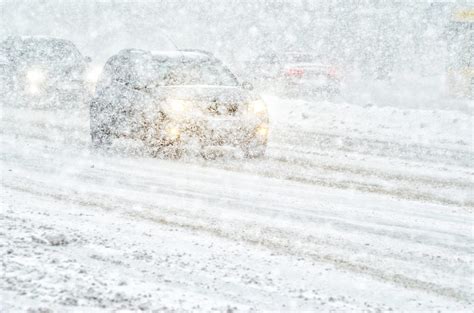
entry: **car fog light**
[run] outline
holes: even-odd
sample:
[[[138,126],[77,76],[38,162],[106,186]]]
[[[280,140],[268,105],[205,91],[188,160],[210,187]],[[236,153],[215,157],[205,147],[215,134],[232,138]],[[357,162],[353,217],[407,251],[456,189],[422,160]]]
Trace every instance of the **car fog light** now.
[[[179,137],[180,133],[180,131],[178,127],[174,126],[168,126],[166,130],[167,136],[171,139],[177,139]]]
[[[263,126],[258,127],[256,131],[256,134],[262,137],[266,137],[268,134],[268,127],[265,125],[261,125]]]

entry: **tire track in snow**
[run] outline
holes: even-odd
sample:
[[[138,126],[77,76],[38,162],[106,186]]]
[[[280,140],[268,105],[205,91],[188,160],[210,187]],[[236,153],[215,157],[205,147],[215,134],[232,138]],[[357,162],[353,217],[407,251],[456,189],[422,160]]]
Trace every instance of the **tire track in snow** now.
[[[319,151],[335,150],[352,153],[361,153],[365,155],[371,155],[383,157],[394,157],[410,161],[418,161],[457,165],[464,167],[470,167],[470,163],[473,155],[468,145],[463,149],[448,147],[439,147],[432,145],[425,145],[417,143],[402,143],[394,141],[386,140],[343,135],[319,132],[312,132],[301,130],[284,129],[279,131],[274,135],[280,143],[291,146],[297,149],[300,147],[317,147]]]
[[[77,179],[79,183],[94,184],[104,184],[113,177],[114,184],[127,189],[155,192],[160,192],[164,190],[169,194],[175,194],[179,196],[194,197],[198,195],[201,199],[205,194],[196,194],[187,184],[179,186],[178,190],[173,186],[163,185],[152,173],[162,176],[175,176],[178,167],[168,170],[159,165],[173,165],[171,161],[160,161],[149,159],[145,169],[141,162],[139,167],[132,159],[114,159],[114,162],[107,163],[105,168],[100,166],[92,172],[80,167],[77,171],[67,173],[68,177]],[[62,168],[77,167],[77,162],[69,161],[58,163],[54,159],[53,155],[41,162],[30,156],[26,158],[20,154],[10,154],[2,158],[10,160],[9,165],[16,168],[23,167],[27,171],[33,170],[40,173],[46,177],[58,171],[57,167]],[[188,171],[183,178],[175,177],[175,181],[185,182],[190,179],[200,182],[200,187],[204,186],[205,193],[209,195],[215,193],[215,188],[219,189],[220,182],[215,179],[215,173],[201,173],[195,175]],[[302,208],[295,209],[285,208],[285,212],[279,210],[277,214],[296,213],[287,218],[315,219],[320,223],[328,222],[323,218],[328,218],[334,209],[326,210],[325,215],[314,215],[314,211]],[[253,207],[252,201],[248,201],[237,194],[229,198],[221,193],[218,198],[207,196],[206,200],[224,204],[235,203],[239,205],[243,204],[249,207]],[[433,219],[433,215],[417,211],[386,208],[383,212],[393,214],[408,214],[415,218]],[[306,188],[305,193],[292,193],[286,189],[286,198],[296,202],[303,194],[306,198],[311,195],[311,189]],[[400,230],[410,229],[410,225],[392,222],[383,226],[395,227]],[[239,192],[243,194],[250,193],[259,186],[252,183]],[[463,221],[449,216],[444,216],[443,220],[447,222],[458,223]],[[351,218],[360,223],[355,227],[360,227],[363,221],[354,214]],[[283,191],[279,189],[271,189],[264,192],[277,194]],[[267,206],[268,214],[275,214],[272,209]],[[335,218],[330,218],[331,222],[336,222]],[[93,160],[85,160],[87,164]],[[47,156],[42,154],[43,159]],[[380,219],[376,222],[380,224]],[[447,233],[443,235],[453,235]],[[263,209],[260,205],[259,210]]]
[[[161,224],[184,228],[194,231],[207,233],[231,240],[265,247],[281,253],[310,258],[315,261],[332,264],[341,269],[370,276],[381,281],[401,286],[407,288],[412,288],[421,290],[465,302],[470,303],[471,295],[460,290],[421,280],[412,278],[402,274],[387,272],[382,269],[361,263],[356,263],[338,256],[325,253],[323,248],[329,244],[315,242],[315,238],[311,236],[303,236],[299,233],[268,226],[263,227],[255,223],[238,221],[233,220],[231,224],[224,224],[214,218],[199,215],[184,217],[175,213],[184,211],[174,208],[169,210],[149,204],[143,209],[139,211],[129,209],[137,205],[137,201],[117,196],[111,197],[103,194],[87,195],[65,189],[53,192],[47,190],[55,189],[50,186],[45,190],[38,184],[39,189],[25,188],[25,184],[16,185],[9,183],[4,186],[6,187],[40,196],[45,196],[63,202],[91,207],[97,207],[107,210],[119,211],[129,216],[153,221]]]
[[[468,195],[474,184],[451,179],[430,178],[423,176],[386,174],[382,171],[377,171],[372,168],[366,169],[352,166],[326,165],[316,163],[310,158],[294,158],[274,157],[270,154],[268,158],[251,162],[245,162],[245,167],[237,160],[230,160],[226,163],[218,162],[203,162],[199,160],[182,160],[176,161],[197,164],[205,167],[225,169],[225,170],[257,174],[262,176],[333,188],[348,190],[354,190],[396,197],[402,199],[423,201],[461,207],[474,208],[474,200],[459,201],[436,193],[437,189],[442,190],[448,187],[455,187],[466,190]],[[45,135],[39,132],[35,132],[28,136],[23,133],[11,135],[15,138],[20,137],[24,139],[33,139],[50,142],[66,144],[81,142],[83,148],[88,148],[88,142],[76,134],[72,137],[63,138],[59,133],[55,136]],[[328,172],[332,175],[350,174],[349,179],[340,179],[328,178],[321,174],[320,169]],[[409,186],[383,186],[385,181],[405,184]],[[381,181],[367,183],[367,178],[378,178]],[[426,190],[427,186],[436,190]],[[269,151],[275,148],[271,145]],[[419,190],[421,188],[425,188],[425,190]]]
[[[376,222],[359,218],[355,214],[351,216],[351,222],[334,215],[330,215],[328,211],[319,213],[309,209],[287,207],[286,204],[297,200],[298,195],[287,195],[287,199],[277,206],[273,204],[255,204],[253,199],[241,199],[240,194],[232,195],[216,192],[221,184],[212,177],[208,180],[201,175],[191,177],[187,175],[180,183],[184,182],[189,179],[199,181],[199,185],[174,187],[162,182],[157,182],[157,177],[142,176],[150,171],[143,172],[138,168],[127,169],[120,165],[121,171],[109,167],[98,171],[86,173],[82,171],[78,173],[69,173],[67,178],[77,180],[77,184],[98,185],[104,184],[113,177],[114,187],[130,191],[135,191],[166,195],[174,197],[206,201],[213,204],[225,206],[252,214],[257,211],[267,216],[277,215],[296,222],[300,222],[320,224],[331,224],[331,226],[345,231],[352,230],[394,239],[411,241],[414,236],[413,232],[417,233],[416,237],[421,241],[425,241],[425,245],[459,251],[464,251],[468,247],[454,243],[445,244],[438,242],[426,242],[425,235],[436,235],[443,236],[448,235],[460,241],[467,241],[470,237],[441,232],[430,228],[413,230],[410,225],[393,222],[389,224],[384,221],[377,220]],[[54,172],[54,167],[47,168],[43,166],[35,169],[37,173],[46,177]],[[240,192],[246,194],[250,194],[255,186],[245,186]],[[432,218],[431,216],[413,214],[413,216],[427,219]],[[264,191],[266,195],[281,192],[281,190]],[[14,164],[10,163],[17,171],[22,162]],[[173,176],[175,173],[159,173],[164,176]],[[131,175],[136,176],[134,180],[126,179]],[[461,220],[452,220],[453,224],[461,222]],[[30,171],[31,167],[27,168],[22,171]],[[450,221],[446,217],[445,222]],[[198,186],[200,190],[196,191]]]

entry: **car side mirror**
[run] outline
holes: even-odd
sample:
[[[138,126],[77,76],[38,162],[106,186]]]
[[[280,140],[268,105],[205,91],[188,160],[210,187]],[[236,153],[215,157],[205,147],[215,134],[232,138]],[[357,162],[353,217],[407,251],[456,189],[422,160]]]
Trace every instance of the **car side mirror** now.
[[[244,81],[241,85],[243,89],[248,90],[249,90],[249,91],[254,89],[254,87],[250,82]]]
[[[85,58],[84,59],[86,63],[91,63],[92,62],[92,58],[89,56],[85,56]]]

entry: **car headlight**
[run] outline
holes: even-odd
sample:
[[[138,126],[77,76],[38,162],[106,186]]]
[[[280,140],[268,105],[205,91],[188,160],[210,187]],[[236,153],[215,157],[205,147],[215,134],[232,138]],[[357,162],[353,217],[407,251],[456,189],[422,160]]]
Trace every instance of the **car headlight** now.
[[[38,84],[44,82],[46,78],[45,72],[40,69],[31,69],[27,72],[26,77],[26,78],[30,84],[31,83]]]
[[[254,114],[261,114],[266,112],[267,108],[265,103],[261,100],[253,100],[255,101],[251,101],[248,106],[248,112]]]
[[[84,80],[88,83],[94,84],[97,83],[98,80],[102,72],[102,67],[97,65],[98,66],[92,66],[88,68],[85,74]]]
[[[268,130],[268,125],[264,124],[261,124],[256,130],[256,134],[261,137],[263,138],[267,138],[269,129]]]
[[[170,124],[172,125],[168,125],[165,130],[167,135],[169,139],[175,140],[175,139],[179,138],[180,134],[180,130],[178,126],[174,125]]]
[[[166,106],[169,112],[176,114],[182,114],[187,112],[187,111],[191,110],[193,104],[192,101],[183,100],[175,99],[168,99],[166,102]]]
[[[41,91],[40,87],[35,83],[31,84],[26,88],[26,90],[29,94],[34,95],[39,94]]]

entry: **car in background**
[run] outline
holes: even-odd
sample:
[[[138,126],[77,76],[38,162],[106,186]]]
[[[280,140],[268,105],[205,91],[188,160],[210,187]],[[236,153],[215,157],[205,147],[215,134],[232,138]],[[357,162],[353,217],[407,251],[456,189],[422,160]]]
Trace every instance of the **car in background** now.
[[[474,7],[458,7],[453,10],[449,23],[447,22],[445,31],[447,47],[446,78],[448,95],[455,98],[474,99]]]
[[[268,127],[268,116],[266,104],[257,96],[251,92],[246,84],[241,84],[231,71],[218,59],[208,52],[192,50],[164,51],[148,51],[128,48],[109,58],[105,65],[90,106],[90,123],[92,143],[97,147],[109,147],[121,139],[130,140],[141,143],[144,150],[152,155],[179,158],[184,151],[198,151],[204,157],[212,158],[222,154],[223,150],[230,149],[241,151],[247,157],[259,157],[264,155],[267,143]]]
[[[49,104],[57,100],[61,106],[70,101],[84,101],[91,96],[88,69],[89,57],[85,57],[81,54],[73,43],[67,40],[47,37],[35,36],[22,37],[14,36],[0,42],[0,54],[4,60],[2,69],[5,74],[1,84],[9,86],[9,98],[15,99],[15,104],[19,104],[23,101],[29,104],[45,101]]]
[[[281,95],[292,96],[320,95],[329,96],[334,95],[340,92],[342,77],[342,68],[333,61],[328,61],[325,57],[316,54],[295,52],[289,52],[280,54],[270,53],[260,55],[254,60],[249,63],[247,73],[251,82],[260,90],[269,90]]]

